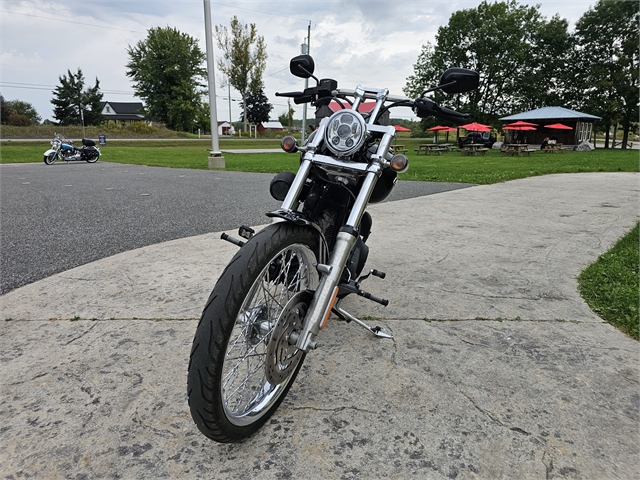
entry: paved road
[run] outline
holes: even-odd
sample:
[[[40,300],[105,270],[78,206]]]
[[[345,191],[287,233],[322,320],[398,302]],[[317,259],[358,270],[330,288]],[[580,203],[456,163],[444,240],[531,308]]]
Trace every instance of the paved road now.
[[[268,187],[273,175],[219,171],[161,168],[99,162],[93,165],[85,163],[57,164],[48,167],[44,163],[0,165],[0,212],[1,216],[0,243],[2,253],[0,294],[60,272],[125,251],[174,239],[235,228],[241,224],[255,225],[268,223],[264,213],[278,207],[279,203],[270,197]],[[400,182],[389,200],[397,200],[461,188],[469,185],[416,182]]]

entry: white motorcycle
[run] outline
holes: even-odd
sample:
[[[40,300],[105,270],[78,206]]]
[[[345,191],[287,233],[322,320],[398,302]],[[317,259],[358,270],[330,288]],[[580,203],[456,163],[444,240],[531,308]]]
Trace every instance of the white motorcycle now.
[[[234,442],[249,436],[261,427],[280,405],[298,374],[307,353],[319,346],[316,339],[332,313],[341,319],[361,326],[379,338],[393,338],[380,327],[371,327],[345,310],[340,303],[347,295],[355,294],[386,306],[389,301],[362,290],[361,283],[371,275],[384,279],[385,274],[374,269],[361,276],[369,251],[367,243],[373,220],[366,210],[367,204],[383,201],[396,185],[397,175],[408,168],[408,157],[393,152],[394,127],[381,124],[390,107],[410,107],[420,117],[435,116],[461,125],[468,116],[440,106],[423,95],[439,89],[447,93],[461,93],[478,88],[479,77],[476,72],[458,68],[449,69],[442,75],[439,86],[427,90],[416,99],[390,95],[387,89],[358,87],[354,90],[339,89],[336,80],[313,77],[314,63],[310,56],[302,55],[291,59],[290,70],[294,76],[316,79],[317,85],[302,92],[275,94],[293,98],[296,104],[309,102],[319,108],[334,100],[344,108],[323,119],[304,145],[300,147],[292,136],[283,138],[282,147],[288,153],[301,152],[298,174],[283,172],[275,176],[270,185],[271,196],[283,202],[281,208],[268,214],[273,223],[257,233],[244,226],[238,231],[243,240],[222,236],[240,248],[218,280],[205,307],[194,338],[188,370],[188,396],[192,418],[204,436],[219,442]],[[375,99],[375,107],[367,114],[358,113],[358,108],[365,99]]]
[[[44,152],[43,160],[45,164],[50,165],[54,163],[59,159],[63,160],[67,162],[74,161],[85,161],[89,163],[95,163],[99,158],[101,153],[92,139],[82,138],[83,147],[79,148],[74,147],[72,141],[65,142],[62,136],[58,134],[54,134],[54,138],[50,143],[52,148]]]

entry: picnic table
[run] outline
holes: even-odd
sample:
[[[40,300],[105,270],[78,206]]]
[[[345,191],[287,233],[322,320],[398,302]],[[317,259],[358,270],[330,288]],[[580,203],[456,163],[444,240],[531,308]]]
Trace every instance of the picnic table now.
[[[476,156],[476,155],[480,154],[484,155],[489,149],[483,144],[475,144],[464,144],[460,147],[462,152],[468,155],[472,155]]]
[[[417,155],[423,154],[427,155],[431,153],[437,153],[439,156],[443,151],[447,152],[451,150],[452,144],[420,144],[417,149],[414,150]]]
[[[531,152],[535,151],[535,149],[531,149],[528,144],[506,144],[502,147],[501,151],[512,156],[516,155],[521,156],[525,154],[529,156]]]
[[[394,152],[397,153],[407,153],[407,150],[405,145],[397,144],[392,147]]]
[[[548,144],[542,149],[544,153],[563,153],[564,151],[563,144],[561,143],[558,143],[554,144]]]

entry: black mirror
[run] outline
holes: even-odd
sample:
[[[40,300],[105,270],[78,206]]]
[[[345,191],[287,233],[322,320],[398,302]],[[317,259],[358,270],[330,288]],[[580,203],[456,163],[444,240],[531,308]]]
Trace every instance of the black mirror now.
[[[449,68],[441,77],[439,85],[444,92],[450,94],[461,93],[471,91],[477,89],[479,85],[479,74],[474,71],[462,68]]]
[[[295,76],[302,78],[312,78],[315,66],[313,58],[309,55],[299,55],[290,60],[290,72]]]

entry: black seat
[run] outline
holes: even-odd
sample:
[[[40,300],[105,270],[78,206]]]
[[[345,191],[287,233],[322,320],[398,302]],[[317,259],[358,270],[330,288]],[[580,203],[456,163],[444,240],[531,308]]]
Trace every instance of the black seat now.
[[[96,145],[94,141],[91,139],[83,138],[82,140],[82,144],[86,146],[94,146]]]

